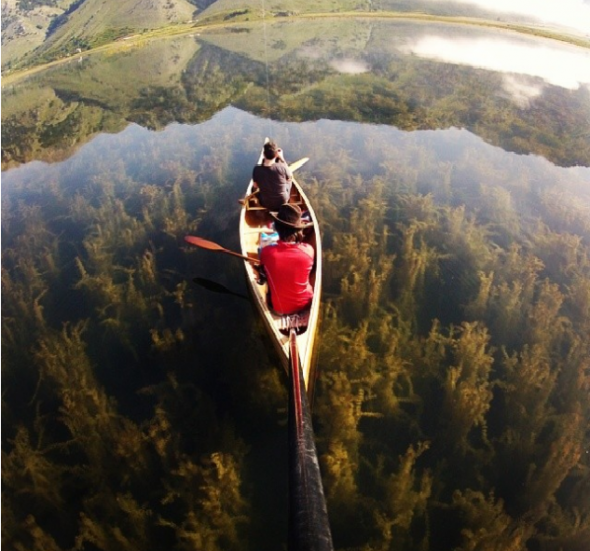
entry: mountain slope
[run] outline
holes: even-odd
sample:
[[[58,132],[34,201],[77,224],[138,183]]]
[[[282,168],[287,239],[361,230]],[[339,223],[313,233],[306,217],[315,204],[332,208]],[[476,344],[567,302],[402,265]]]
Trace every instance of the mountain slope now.
[[[24,56],[38,47],[44,42],[49,25],[53,19],[63,14],[72,0],[58,0],[48,3],[40,2],[36,3],[32,2],[25,7],[16,0],[2,0],[2,35],[1,39],[2,49],[2,65],[3,69],[10,66],[12,62]]]
[[[33,0],[25,4],[16,0],[2,0],[2,65],[3,69],[26,62],[28,58],[41,56],[41,61],[71,55],[79,49],[83,50],[134,33],[189,21],[198,8],[187,0],[58,0],[54,2],[45,0]]]
[[[195,7],[186,0],[118,0],[114,1],[96,0],[84,0],[77,10],[68,16],[67,22],[59,27],[45,42],[41,50],[50,51],[63,51],[72,46],[83,47],[114,39],[128,34],[146,29],[151,29],[191,20]]]

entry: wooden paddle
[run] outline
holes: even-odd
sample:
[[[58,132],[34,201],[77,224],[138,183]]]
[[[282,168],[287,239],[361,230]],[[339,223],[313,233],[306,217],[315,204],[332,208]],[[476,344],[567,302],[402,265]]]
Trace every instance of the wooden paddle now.
[[[208,250],[216,252],[221,252],[235,256],[241,258],[250,262],[253,264],[258,265],[260,264],[258,260],[235,252],[227,249],[214,242],[195,236],[185,236],[185,241],[195,246]]]

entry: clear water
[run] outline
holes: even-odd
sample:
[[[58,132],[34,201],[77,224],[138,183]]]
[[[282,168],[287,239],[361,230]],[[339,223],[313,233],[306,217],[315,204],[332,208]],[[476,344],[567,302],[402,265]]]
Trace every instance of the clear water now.
[[[311,157],[297,175],[320,219],[324,250],[324,300],[318,348],[314,425],[336,549],[583,549],[589,529],[588,456],[590,317],[590,85],[587,50],[517,35],[458,26],[345,20],[251,25],[150,43],[105,56],[85,56],[2,90],[2,162],[3,542],[15,549],[286,549],[287,494],[286,380],[248,297],[240,260],[185,246],[183,235],[194,234],[236,251],[239,204],[265,135],[279,141],[289,160]]]

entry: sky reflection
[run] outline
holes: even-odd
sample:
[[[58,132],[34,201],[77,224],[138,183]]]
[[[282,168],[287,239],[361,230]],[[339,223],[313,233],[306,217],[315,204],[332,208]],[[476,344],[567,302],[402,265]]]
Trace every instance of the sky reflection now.
[[[521,41],[492,38],[450,38],[432,35],[419,38],[415,43],[404,46],[403,50],[422,57],[452,63],[461,64],[504,73],[504,89],[515,101],[520,102],[538,95],[542,92],[542,86],[536,79],[542,79],[545,83],[572,90],[578,89],[581,85],[590,86],[590,52],[581,48],[565,47],[557,47],[553,44],[545,46],[538,43],[525,44]]]
[[[369,65],[365,61],[349,58],[344,58],[331,61],[330,64],[334,69],[341,73],[350,74],[359,74],[364,73],[369,71],[370,69]]]

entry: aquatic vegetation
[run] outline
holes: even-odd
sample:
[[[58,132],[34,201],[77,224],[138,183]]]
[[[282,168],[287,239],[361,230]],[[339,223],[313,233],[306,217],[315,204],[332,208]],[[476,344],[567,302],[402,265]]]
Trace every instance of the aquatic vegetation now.
[[[3,498],[7,513],[2,542],[16,549],[115,549],[160,548],[162,542],[177,542],[178,548],[190,548],[198,540],[206,549],[240,549],[242,526],[247,523],[248,501],[242,496],[241,479],[247,448],[227,420],[217,419],[215,399],[211,398],[206,378],[199,382],[193,371],[204,359],[196,361],[191,335],[195,322],[195,299],[175,262],[183,253],[164,250],[164,243],[178,248],[185,231],[198,225],[199,214],[190,214],[185,204],[198,199],[184,193],[190,173],[175,177],[175,166],[164,168],[173,183],[164,195],[159,188],[128,177],[109,182],[110,171],[89,183],[86,194],[68,192],[68,178],[35,194],[30,205],[15,198],[30,192],[27,181],[11,190],[11,200],[3,199],[3,230],[9,236],[3,243],[2,289],[3,293],[4,416],[16,422],[6,426],[3,439]],[[206,177],[215,179],[216,165]]]
[[[426,470],[420,475],[420,479],[416,480],[415,464],[420,455],[428,449],[429,443],[420,442],[416,447],[410,446],[403,456],[399,457],[399,466],[396,472],[390,474],[379,472],[375,475],[383,480],[383,499],[376,508],[375,515],[375,523],[380,532],[376,548],[386,550],[394,546],[398,547],[405,539],[409,544],[408,532],[413,524],[417,522],[424,523],[427,509],[427,504],[431,494],[433,481],[431,473]],[[428,543],[427,537],[428,531],[424,530],[422,542],[417,542],[418,548],[425,548]],[[379,464],[378,471],[383,467]]]
[[[316,417],[329,511],[343,511],[345,495],[336,491],[345,479],[352,490],[348,495],[370,534],[365,515],[374,510],[373,529],[381,533],[377,543],[358,548],[440,549],[525,549],[532,540],[544,550],[561,544],[573,550],[588,527],[588,508],[569,490],[587,478],[588,460],[581,447],[588,436],[588,359],[579,355],[589,353],[586,289],[590,251],[585,233],[560,233],[534,219],[520,221],[518,232],[512,219],[511,242],[504,246],[497,233],[478,218],[491,212],[470,210],[468,201],[458,208],[439,205],[432,195],[388,195],[366,183],[369,196],[386,202],[376,223],[350,216],[325,258],[328,277],[339,279],[338,266],[358,267],[361,246],[351,247],[349,233],[372,244],[370,251],[394,265],[378,271],[392,286],[376,287],[364,271],[363,279],[374,293],[354,287],[355,315],[349,315],[348,285],[342,285],[342,293],[330,301],[320,351],[322,368]],[[374,493],[366,487],[389,488],[388,496],[405,505],[385,511],[383,502],[373,503]],[[402,442],[411,443],[407,453],[417,451],[410,470],[407,455],[387,487],[385,474],[396,468],[392,458],[403,455]],[[355,419],[355,397],[360,391],[369,419]],[[485,195],[501,212],[508,197],[503,191]],[[324,419],[342,398],[348,407],[338,409],[339,424]],[[349,473],[350,455],[342,462],[342,448],[354,450],[355,474]],[[385,250],[375,243],[375,235],[388,233],[392,235]],[[335,532],[349,533],[333,513]],[[581,300],[577,308],[569,305],[573,292]],[[454,294],[452,302],[439,294],[447,288]],[[342,195],[330,188],[331,199],[341,201]],[[576,511],[570,518],[566,512],[575,503]],[[372,303],[361,308],[364,296]],[[377,223],[380,230],[365,233]],[[551,535],[544,530],[548,522],[552,527]],[[447,325],[435,320],[441,314]]]
[[[274,86],[264,88],[266,67],[258,59],[237,57],[216,44],[195,46],[183,77],[145,89],[125,107],[128,118],[157,129],[173,120],[203,122],[238,97],[242,108],[274,116],[281,110],[301,120],[302,106],[320,116],[327,79],[343,88],[327,95],[340,101],[329,113],[378,122],[380,114],[397,127],[322,121],[313,124],[283,125],[228,108],[216,120],[193,126],[175,125],[156,133],[132,124],[115,137],[102,136],[69,160],[52,166],[39,163],[9,173],[2,197],[3,506],[3,542],[14,549],[252,549],[281,547],[286,539],[286,383],[248,301],[240,300],[241,264],[183,246],[185,233],[201,234],[235,249],[238,199],[251,170],[252,136],[276,130],[288,139],[294,153],[313,157],[299,175],[321,221],[324,249],[324,301],[318,350],[314,426],[334,539],[337,549],[579,551],[590,535],[588,424],[590,417],[590,202],[586,169],[560,169],[543,159],[506,153],[464,130],[412,132],[408,129],[468,124],[489,140],[527,153],[539,146],[550,157],[569,162],[582,134],[546,141],[552,122],[533,132],[532,114],[510,107],[501,96],[472,98],[469,88],[478,84],[469,70],[458,67],[446,72],[433,63],[387,57],[378,61],[379,75],[343,76],[321,62],[302,63],[295,55],[268,69]],[[58,148],[106,128],[80,99],[64,94],[47,113],[55,127],[43,133],[43,144]],[[381,89],[391,101],[375,99],[371,113],[351,113],[356,88],[367,97]],[[211,295],[191,283],[198,275],[236,292]],[[423,72],[426,65],[442,83],[432,95]],[[25,119],[35,137],[41,121]],[[17,156],[23,133],[6,155]],[[92,71],[77,83],[87,89]],[[68,104],[60,123],[58,103]],[[573,112],[584,109],[578,93]]]

